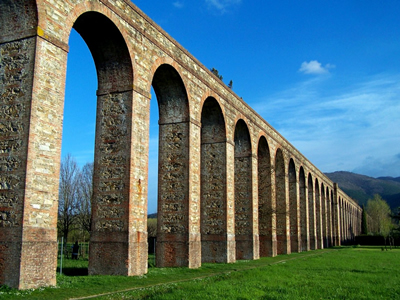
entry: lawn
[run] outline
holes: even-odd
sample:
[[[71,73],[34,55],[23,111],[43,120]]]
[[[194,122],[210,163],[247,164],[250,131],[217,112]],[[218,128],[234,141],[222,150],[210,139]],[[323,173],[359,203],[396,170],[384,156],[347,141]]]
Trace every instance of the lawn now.
[[[261,259],[256,261],[240,261],[234,264],[204,264],[200,269],[174,268],[149,268],[148,274],[140,277],[100,276],[87,276],[87,261],[65,261],[64,275],[57,275],[58,287],[26,291],[18,291],[5,288],[0,289],[0,299],[66,299],[97,295],[96,299],[258,299],[400,299],[400,248],[382,252],[380,247],[345,247],[333,249],[319,250]],[[150,256],[149,265],[155,259]]]

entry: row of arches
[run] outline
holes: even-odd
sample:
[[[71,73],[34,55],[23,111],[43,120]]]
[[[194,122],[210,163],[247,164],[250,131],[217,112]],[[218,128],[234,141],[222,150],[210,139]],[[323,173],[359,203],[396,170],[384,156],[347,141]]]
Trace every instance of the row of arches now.
[[[150,21],[129,2],[116,0],[116,6],[97,1],[74,2],[38,0],[15,1],[5,0],[0,3],[1,37],[0,83],[1,105],[0,158],[3,172],[1,176],[0,208],[2,212],[0,242],[0,283],[19,288],[33,288],[45,285],[55,285],[55,272],[57,264],[57,207],[66,60],[68,51],[67,38],[72,26],[83,37],[93,56],[98,78],[96,127],[89,274],[141,275],[147,272],[147,209],[150,88],[154,88],[159,108],[158,233],[157,244],[157,265],[199,267],[202,262],[230,262],[339,245],[343,238],[350,239],[359,231],[359,208],[331,182],[294,149],[242,101],[219,83],[192,57]]]

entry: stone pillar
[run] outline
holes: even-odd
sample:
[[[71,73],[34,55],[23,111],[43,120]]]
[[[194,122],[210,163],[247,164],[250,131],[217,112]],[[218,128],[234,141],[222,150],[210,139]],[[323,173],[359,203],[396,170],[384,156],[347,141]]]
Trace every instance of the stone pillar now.
[[[201,165],[201,124],[192,119],[189,123],[189,159],[188,163],[189,169],[188,180],[189,178],[188,211],[189,233],[188,242],[189,246],[188,265],[189,268],[197,268],[201,266],[201,245],[200,222],[200,187],[201,177],[200,173]]]
[[[156,253],[157,267],[178,267],[189,266],[189,213],[190,209],[189,198],[189,174],[190,170],[189,151],[189,122],[183,122],[179,123],[160,123],[159,132],[160,139],[159,146],[159,170],[158,199],[158,227]]]
[[[312,175],[309,175],[308,180],[308,203],[309,207],[308,211],[309,223],[309,240],[310,250],[314,250],[317,248],[316,237],[316,217],[315,210],[316,212],[315,199],[315,195],[313,183],[311,176]]]
[[[20,34],[11,32],[7,39],[3,39],[7,34],[0,38],[0,174],[0,210],[2,217],[0,221],[0,283],[16,288],[25,289],[56,284],[57,244],[58,183],[60,164],[63,106],[67,52],[68,46],[55,39],[51,43],[39,35],[33,30]],[[0,10],[7,11],[7,7],[0,6]]]
[[[252,229],[253,249],[253,259],[259,259],[260,257],[259,229],[258,208],[258,160],[256,155],[252,155],[252,221],[253,219],[251,231]]]
[[[248,129],[246,123],[242,120],[238,120],[235,131],[235,153],[234,164],[235,174],[234,178],[235,182],[235,227],[236,249],[236,260],[243,260],[254,259],[254,244],[253,221],[253,170],[253,159],[251,151],[251,141]]]
[[[271,160],[270,153],[266,139],[262,137],[259,142],[258,151],[258,170],[257,174],[258,178],[258,211],[259,233],[259,238],[260,248],[259,252],[261,257],[272,256],[276,255],[273,250],[276,249],[275,210],[275,203],[272,194],[272,190],[274,187],[271,183]]]
[[[334,187],[333,206],[333,222],[332,220],[333,226],[333,235],[334,245],[336,246],[340,246],[341,244],[341,238],[340,213],[339,201],[338,192],[338,187],[337,183],[334,183]]]
[[[135,95],[138,100],[135,105],[140,102],[142,111],[147,113],[139,114],[137,109],[132,112],[133,90],[127,91],[115,91],[103,93],[99,92],[98,97],[96,128],[96,139],[94,171],[94,191],[92,207],[92,228],[90,246],[89,274],[130,275],[138,275],[147,272],[147,255],[145,249],[147,249],[147,183],[147,165],[137,166],[138,161],[134,155],[143,154],[148,148],[148,137],[145,133],[148,127],[149,99]],[[136,126],[131,126],[134,121]],[[133,140],[132,134],[136,134]]]
[[[290,228],[291,252],[301,252],[301,246],[300,219],[300,209],[299,202],[300,200],[298,190],[299,192],[299,184],[297,179],[295,167],[292,160],[289,165],[288,187],[289,201]]]
[[[276,152],[275,163],[275,183],[276,191],[275,189],[276,201],[276,217],[277,247],[277,254],[290,254],[290,237],[289,210],[288,183],[288,177],[286,172],[284,156],[282,150],[278,149]]]
[[[315,203],[316,211],[315,209],[316,223],[316,248],[318,249],[322,249],[323,247],[323,234],[322,219],[321,200],[320,189],[318,184],[316,182],[315,187]]]
[[[0,22],[0,190],[0,210],[2,217],[0,221],[0,283],[14,288],[25,289],[56,284],[57,246],[57,222],[59,165],[61,149],[62,123],[66,64],[68,46],[53,38],[52,43],[41,37],[43,30],[36,31],[36,26],[22,32],[17,32],[25,25],[20,18],[28,18],[19,7],[15,12],[20,14],[10,21],[13,15],[7,11],[13,8],[0,4],[0,16],[3,22]],[[8,25],[17,29],[5,33]],[[30,9],[27,4],[23,11],[28,14]],[[16,20],[22,21],[18,24],[11,25]]]
[[[300,220],[301,242],[301,251],[309,251],[310,247],[309,240],[309,235],[308,212],[308,195],[307,186],[305,180],[305,176],[304,171],[301,167],[300,169],[299,180],[299,185],[300,207]]]
[[[221,109],[215,99],[210,98],[205,101],[202,109],[201,148],[201,199],[200,203],[201,211],[201,256],[202,262],[228,262],[227,219],[227,149],[225,125]]]
[[[236,262],[236,251],[235,228],[235,175],[234,171],[235,149],[234,142],[230,140],[227,140],[226,149],[226,205],[227,213],[226,217],[227,229],[226,228],[227,234],[227,262],[232,263]]]

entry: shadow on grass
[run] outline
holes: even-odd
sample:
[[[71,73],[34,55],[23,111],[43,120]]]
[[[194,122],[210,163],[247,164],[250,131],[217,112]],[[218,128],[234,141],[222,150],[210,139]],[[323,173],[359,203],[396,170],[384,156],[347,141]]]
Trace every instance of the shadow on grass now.
[[[88,276],[88,268],[83,268],[85,267],[80,268],[70,267],[64,267],[62,270],[63,275],[68,276]],[[59,267],[58,269],[57,267],[57,273],[61,272],[60,271]]]

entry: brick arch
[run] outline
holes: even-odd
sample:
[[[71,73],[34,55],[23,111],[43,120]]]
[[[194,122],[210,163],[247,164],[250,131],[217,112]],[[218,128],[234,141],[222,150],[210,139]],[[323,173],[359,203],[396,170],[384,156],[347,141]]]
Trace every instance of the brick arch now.
[[[158,267],[189,266],[190,262],[189,249],[189,197],[189,158],[190,122],[188,98],[187,91],[181,76],[175,68],[168,64],[161,64],[155,71],[152,83],[157,99],[159,110],[159,164],[158,179],[158,213],[156,259]]]
[[[298,183],[295,163],[292,157],[289,162],[288,170],[289,196],[289,204],[290,226],[290,234],[291,248],[291,252],[301,252],[301,234],[299,229],[300,225],[300,211],[299,206]]]
[[[315,225],[316,229],[316,245],[317,249],[322,249],[322,229],[321,204],[321,200],[320,187],[318,178],[315,178],[315,190],[314,188],[315,194],[315,217],[316,221]]]
[[[283,254],[290,253],[290,237],[287,229],[289,224],[289,214],[288,216],[289,206],[288,199],[286,191],[286,177],[285,158],[282,149],[278,148],[275,154],[275,160],[274,167],[275,173],[276,207],[276,220],[277,242],[277,254]]]
[[[252,196],[252,153],[250,132],[246,123],[242,118],[236,122],[234,137],[235,147],[234,153],[235,191],[235,225],[236,247],[236,259],[253,259],[253,235],[252,237],[253,220],[252,209],[253,211]]]
[[[309,173],[308,176],[308,184],[307,182],[308,188],[308,205],[309,225],[309,232],[310,250],[315,250],[316,248],[316,229],[315,224],[316,226],[315,215],[315,194],[314,189],[313,178],[311,173]]]
[[[258,148],[257,152],[258,164],[258,210],[259,230],[260,252],[260,257],[272,256],[276,256],[276,241],[275,220],[276,216],[275,211],[275,202],[272,195],[271,178],[272,174],[271,163],[271,157],[269,145],[267,139],[264,135],[260,135],[258,142]]]
[[[89,274],[115,274],[132,275],[136,273],[137,269],[126,262],[132,261],[130,248],[134,245],[129,242],[130,229],[129,222],[130,209],[129,202],[132,194],[130,177],[131,159],[127,151],[131,146],[133,124],[130,117],[132,113],[133,81],[133,67],[128,46],[120,31],[111,19],[101,12],[89,10],[82,13],[74,21],[73,26],[87,44],[95,63],[98,81],[96,130],[93,189],[91,243],[90,251]],[[115,262],[111,265],[107,262],[111,260]],[[146,246],[142,243],[142,247]]]
[[[202,262],[231,262],[227,259],[230,257],[227,236],[227,191],[226,187],[227,183],[227,167],[226,154],[227,152],[225,120],[220,105],[214,97],[209,97],[203,102],[201,116],[201,203],[200,224],[202,255]]]
[[[217,103],[222,113],[223,119],[224,117],[225,127],[227,127],[227,118],[225,110],[225,108],[220,97],[215,92],[211,91],[207,91],[202,95],[200,103],[200,108],[201,108],[198,113],[198,115],[193,115],[193,116],[197,121],[197,119],[201,121],[201,116],[205,101],[209,99],[210,98],[214,99]],[[227,133],[227,129],[225,129],[226,131]]]
[[[327,238],[327,207],[326,202],[327,204],[326,194],[325,185],[322,181],[321,186],[321,207],[322,227],[322,236],[323,242],[322,246],[323,248],[327,248],[328,247]]]
[[[301,166],[299,170],[299,187],[300,217],[300,221],[301,243],[301,251],[308,251],[310,246],[309,245],[309,234],[308,211],[307,190],[308,188],[306,182],[305,171],[303,167]]]
[[[326,188],[326,202],[327,220],[327,233],[328,247],[331,247],[333,243],[332,223],[332,206],[331,202],[332,200],[330,191],[328,185]]]

